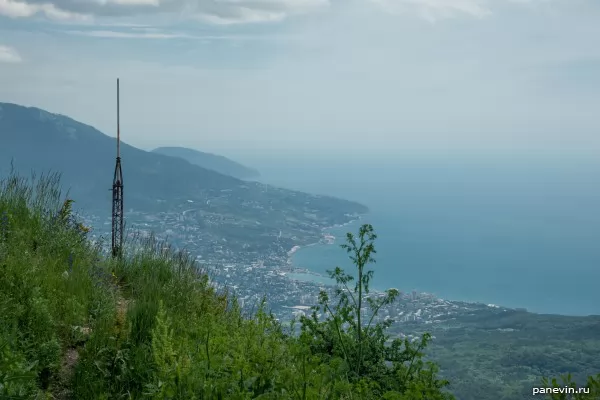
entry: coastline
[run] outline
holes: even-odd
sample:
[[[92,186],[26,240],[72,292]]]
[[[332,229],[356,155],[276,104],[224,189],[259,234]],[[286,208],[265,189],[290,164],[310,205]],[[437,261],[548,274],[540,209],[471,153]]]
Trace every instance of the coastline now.
[[[286,265],[287,265],[290,271],[285,271],[285,277],[292,280],[296,280],[289,275],[305,275],[310,277],[314,277],[314,279],[307,279],[306,281],[319,285],[333,286],[333,283],[324,283],[318,279],[323,279],[330,280],[330,277],[321,273],[311,271],[310,269],[298,267],[294,267],[293,262],[293,255],[300,249],[322,244],[323,245],[333,245],[338,238],[327,231],[334,229],[342,228],[348,226],[362,219],[363,215],[359,215],[355,218],[350,220],[342,224],[337,224],[321,228],[321,237],[319,241],[302,246],[296,245],[291,248],[287,253]]]
[[[334,287],[336,283],[327,275],[313,271],[305,267],[295,267],[293,264],[293,257],[295,253],[301,249],[317,245],[330,245],[335,244],[337,237],[328,232],[329,230],[343,228],[363,219],[361,214],[358,217],[342,224],[338,224],[321,228],[321,239],[317,242],[311,243],[303,246],[297,245],[293,246],[287,253],[286,265],[288,266],[287,271],[282,271],[287,279],[294,280],[298,280],[311,283],[317,286]],[[486,306],[486,307],[538,314],[521,307],[510,307],[478,301],[452,300],[439,297],[432,293],[411,291],[413,292],[401,291],[404,295],[411,296],[420,296],[433,297],[442,301],[448,301],[454,303],[462,303],[472,305]],[[384,293],[384,291],[372,288],[371,291],[374,294]],[[303,275],[307,279],[300,279]],[[553,314],[557,316],[563,314]]]

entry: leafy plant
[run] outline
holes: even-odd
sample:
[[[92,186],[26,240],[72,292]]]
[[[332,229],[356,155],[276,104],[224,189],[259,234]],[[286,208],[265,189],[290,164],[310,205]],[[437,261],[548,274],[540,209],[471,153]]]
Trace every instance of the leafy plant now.
[[[393,322],[391,319],[375,322],[381,307],[394,302],[399,294],[398,290],[390,289],[377,296],[370,296],[370,283],[375,271],[366,269],[369,263],[375,263],[374,255],[376,252],[374,242],[377,237],[372,226],[366,223],[359,228],[358,238],[348,232],[346,239],[347,243],[341,246],[349,253],[350,259],[356,267],[357,279],[338,267],[329,272],[331,278],[336,280],[337,286],[333,300],[323,289],[320,293],[318,305],[314,307],[310,317],[301,317],[302,333],[310,338],[309,345],[311,352],[330,362],[340,359],[344,362],[343,374],[356,393],[360,393],[362,397],[417,398],[425,395],[430,399],[452,398],[441,390],[449,383],[436,378],[437,368],[435,364],[422,362],[423,350],[432,336],[425,333],[417,344],[408,340],[392,339],[386,332]],[[368,306],[368,314],[364,305]]]

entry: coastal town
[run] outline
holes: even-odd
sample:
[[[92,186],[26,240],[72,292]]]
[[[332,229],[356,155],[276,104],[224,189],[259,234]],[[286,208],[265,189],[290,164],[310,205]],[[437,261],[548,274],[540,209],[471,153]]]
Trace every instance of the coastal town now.
[[[333,280],[305,269],[297,268],[292,264],[292,256],[302,246],[296,245],[286,249],[289,242],[281,241],[276,237],[271,238],[271,242],[264,241],[258,251],[255,245],[240,239],[218,237],[199,227],[211,223],[210,218],[200,223],[195,219],[199,216],[190,205],[174,211],[153,214],[130,210],[128,214],[128,238],[153,236],[158,240],[167,242],[180,249],[185,249],[197,262],[200,268],[207,272],[213,285],[220,290],[226,290],[235,295],[242,309],[252,313],[264,300],[277,319],[286,323],[303,315],[310,315],[312,306],[317,305],[319,292],[323,289],[332,296],[335,288]],[[413,291],[404,291],[400,288],[400,296],[395,302],[382,308],[374,322],[380,322],[391,318],[396,322],[390,330],[397,335],[411,337],[414,332],[419,332],[427,325],[446,325],[472,313],[503,310],[496,305],[453,301],[438,298],[432,294]],[[109,237],[110,229],[110,218],[86,215],[83,222],[94,227],[94,234],[97,239]],[[322,229],[319,234],[302,240],[303,245],[311,240],[315,243],[333,245],[336,238],[326,229]],[[372,292],[371,296],[383,296],[381,292]],[[363,308],[365,314],[370,316],[370,310]]]

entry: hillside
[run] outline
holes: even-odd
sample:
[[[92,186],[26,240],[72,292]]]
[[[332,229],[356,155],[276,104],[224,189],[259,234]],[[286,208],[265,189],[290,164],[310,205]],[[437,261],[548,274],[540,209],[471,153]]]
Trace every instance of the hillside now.
[[[532,387],[541,387],[541,378],[551,376],[557,377],[570,373],[574,382],[585,383],[588,377],[600,373],[600,316],[570,316],[537,314],[524,311],[470,305],[471,311],[440,318],[441,322],[426,325],[412,324],[401,324],[391,327],[392,331],[429,332],[436,337],[428,351],[428,357],[438,363],[441,369],[441,376],[452,382],[452,391],[459,400],[534,400],[541,397],[532,394]],[[600,399],[600,394],[584,398],[592,400]],[[457,306],[461,307],[461,302],[454,302]]]
[[[247,167],[227,158],[223,156],[213,154],[182,147],[158,147],[151,152],[169,156],[178,157],[198,166],[240,179],[245,179],[256,178],[260,176],[259,170]]]

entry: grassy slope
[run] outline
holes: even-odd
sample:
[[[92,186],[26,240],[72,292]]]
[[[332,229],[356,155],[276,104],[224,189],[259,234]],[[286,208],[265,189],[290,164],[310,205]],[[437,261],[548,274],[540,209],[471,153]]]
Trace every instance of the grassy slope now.
[[[272,319],[260,311],[253,319],[243,317],[226,295],[218,295],[207,283],[206,276],[198,273],[196,266],[182,254],[171,252],[151,240],[136,243],[138,250],[119,263],[103,257],[76,225],[64,223],[55,212],[49,213],[43,210],[60,210],[61,203],[55,179],[42,179],[33,191],[24,180],[10,178],[0,189],[0,398],[71,398],[84,399],[107,398],[219,398],[222,393],[228,398],[253,398],[264,392],[294,392],[296,375],[290,356],[292,350]]]

